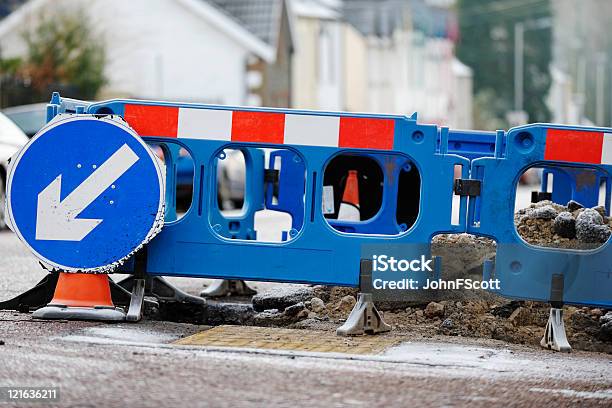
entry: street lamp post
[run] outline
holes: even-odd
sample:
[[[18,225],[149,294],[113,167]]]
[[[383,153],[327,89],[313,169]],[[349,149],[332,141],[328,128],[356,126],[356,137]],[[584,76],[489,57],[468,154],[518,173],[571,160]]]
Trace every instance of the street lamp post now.
[[[532,30],[550,28],[552,25],[552,20],[547,17],[515,23],[514,28],[514,111],[508,114],[508,120],[512,126],[523,124],[529,119],[524,109],[524,34],[526,30]]]
[[[514,101],[514,109],[518,112],[523,111],[523,86],[524,80],[523,76],[524,72],[524,23],[520,22],[515,24],[514,29],[514,38],[515,42],[514,47]]]

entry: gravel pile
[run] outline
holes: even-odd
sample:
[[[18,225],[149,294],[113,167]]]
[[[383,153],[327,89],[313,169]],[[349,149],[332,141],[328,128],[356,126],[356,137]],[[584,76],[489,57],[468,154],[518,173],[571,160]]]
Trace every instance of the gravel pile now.
[[[585,208],[579,203],[571,201],[565,206],[548,201],[540,201],[516,212],[514,220],[519,235],[528,243],[538,246],[572,249],[592,249],[597,248],[607,241],[612,233],[612,219],[606,216],[604,207]]]

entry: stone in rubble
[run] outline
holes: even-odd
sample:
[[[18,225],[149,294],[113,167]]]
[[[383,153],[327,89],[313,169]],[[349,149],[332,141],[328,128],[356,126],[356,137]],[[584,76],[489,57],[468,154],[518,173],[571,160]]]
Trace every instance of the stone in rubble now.
[[[600,322],[602,325],[612,321],[612,311],[610,311],[605,314],[605,315],[600,317]]]
[[[600,338],[605,341],[609,341],[612,340],[612,321],[609,321],[601,326],[600,331]]]
[[[581,209],[585,207],[581,204],[573,200],[571,200],[567,203],[567,207],[569,212],[573,212],[579,209]]]
[[[326,307],[324,302],[320,298],[314,297],[310,300],[310,308],[313,312],[318,313],[324,311]]]
[[[288,307],[301,302],[305,302],[309,300],[313,297],[313,288],[302,286],[280,286],[257,294],[252,299],[253,307],[256,311],[261,312],[268,309],[273,309],[284,310]]]
[[[287,316],[297,316],[301,311],[305,309],[305,305],[304,302],[300,302],[296,304],[288,307],[287,307],[284,312]]]
[[[553,222],[553,229],[556,234],[562,237],[571,239],[575,238],[576,234],[576,221],[570,212],[565,211],[560,213],[556,217]]]
[[[255,313],[251,305],[247,304],[237,303],[209,302],[208,307],[208,315],[207,324],[214,325],[228,324],[241,325],[250,324]]]
[[[576,220],[576,236],[579,241],[586,243],[603,243],[609,238],[611,231],[607,225],[603,225],[603,217],[596,211],[592,209],[586,209],[579,214]]]
[[[597,211],[602,217],[605,217],[606,215],[606,211],[604,206],[595,206],[597,207],[593,207],[593,210]]]
[[[429,318],[430,318],[438,316],[442,316],[444,313],[444,305],[440,303],[434,302],[430,302],[426,307],[424,311],[424,315]]]
[[[535,208],[528,214],[529,218],[535,219],[550,220],[554,219],[558,214],[554,207],[550,205],[546,205],[538,208]]]
[[[348,314],[353,308],[356,303],[356,301],[355,297],[350,295],[347,295],[343,297],[342,298],[336,307],[335,311],[336,310],[340,312]]]
[[[518,301],[514,300],[499,306],[494,307],[490,311],[492,315],[504,318],[509,318],[516,309],[524,305],[524,301]]]
[[[441,324],[441,328],[446,329],[451,329],[454,327],[454,323],[452,319],[450,318],[446,318]]]

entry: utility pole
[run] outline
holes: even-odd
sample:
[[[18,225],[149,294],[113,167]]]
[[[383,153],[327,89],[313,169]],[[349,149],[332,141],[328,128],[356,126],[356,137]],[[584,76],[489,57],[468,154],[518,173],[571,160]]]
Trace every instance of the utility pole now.
[[[599,53],[596,58],[596,121],[596,125],[600,126],[604,126],[605,108],[605,88],[605,73],[606,57],[604,53]]]
[[[520,22],[515,24],[514,29],[514,41],[515,39],[514,49],[514,108],[516,112],[523,111],[523,105],[524,67],[524,23]]]
[[[550,28],[552,25],[552,20],[547,17],[533,20],[529,20],[525,22],[517,22],[514,26],[514,110],[507,113],[507,119],[511,126],[515,126],[525,124],[529,119],[527,114],[524,110],[524,53],[525,49],[524,34],[526,30],[532,30]]]

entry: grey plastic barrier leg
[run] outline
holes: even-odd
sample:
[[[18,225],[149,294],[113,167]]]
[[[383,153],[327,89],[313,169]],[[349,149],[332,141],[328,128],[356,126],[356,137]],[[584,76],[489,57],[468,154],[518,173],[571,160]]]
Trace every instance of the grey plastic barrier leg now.
[[[548,321],[546,327],[544,337],[542,338],[540,343],[542,347],[562,352],[571,352],[571,347],[566,336],[566,332],[563,319],[563,309],[559,308],[551,307]]]
[[[144,298],[145,290],[145,279],[134,279],[130,303],[126,318],[127,321],[133,322],[137,322],[141,320],[143,315]]]
[[[23,293],[11,299],[1,302],[0,303],[0,310],[14,310],[26,313],[33,309],[37,309],[45,306],[52,301],[59,274],[58,272],[51,272],[44,277],[37,285]]]
[[[85,307],[68,307],[64,305],[50,304],[33,312],[32,317],[42,319],[53,319],[76,320],[101,321],[125,321],[125,314],[120,308],[106,307],[95,307],[91,308]]]
[[[218,280],[200,293],[200,297],[216,297],[239,296],[251,296],[257,293],[256,291],[248,286],[244,280],[224,279],[226,280]]]
[[[357,302],[343,325],[336,330],[336,334],[342,336],[369,334],[375,334],[383,332],[387,332],[391,330],[391,326],[384,322],[380,313],[376,308],[372,300],[372,294],[368,293],[359,293]]]

